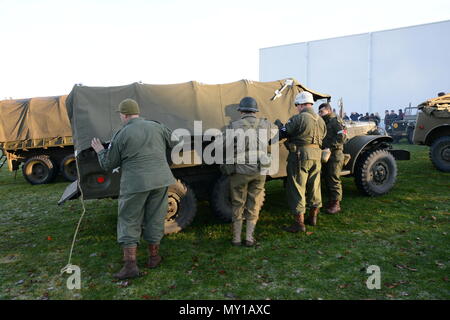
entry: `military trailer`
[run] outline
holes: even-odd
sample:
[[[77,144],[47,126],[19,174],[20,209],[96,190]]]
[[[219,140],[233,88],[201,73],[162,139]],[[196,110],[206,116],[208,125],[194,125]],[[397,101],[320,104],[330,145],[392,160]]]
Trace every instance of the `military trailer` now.
[[[388,134],[394,139],[394,143],[398,143],[401,139],[405,138],[410,144],[413,144],[413,134],[415,126],[417,115],[418,108],[409,106],[405,110],[403,119],[398,119],[392,120],[392,122],[387,126],[386,130]]]
[[[432,164],[439,170],[445,172],[450,172],[450,93],[436,98],[430,99],[418,105],[419,111],[413,137],[414,144],[417,144],[430,146],[430,150],[429,154]]]
[[[260,110],[258,115],[274,122],[278,119],[283,123],[297,113],[294,103],[295,96],[300,92],[307,91],[312,93],[315,100],[329,101],[331,97],[306,88],[294,79],[288,79],[270,82],[259,82],[244,80],[226,84],[214,85],[207,85],[195,82],[167,85],[152,85],[136,83],[118,87],[97,87],[75,86],[67,99],[68,114],[72,125],[76,157],[79,171],[79,183],[75,182],[68,186],[58,204],[70,199],[78,198],[82,191],[84,199],[95,199],[111,197],[117,197],[119,193],[120,169],[104,172],[99,165],[95,151],[91,147],[92,137],[99,137],[107,147],[114,131],[122,127],[116,110],[119,103],[126,98],[133,98],[139,103],[142,117],[161,122],[173,130],[183,128],[189,135],[189,151],[198,156],[195,146],[196,141],[201,143],[202,152],[212,143],[213,137],[207,132],[212,128],[222,130],[230,121],[239,119],[238,104],[243,97],[250,96],[256,99]],[[196,214],[196,199],[209,200],[212,210],[217,217],[225,221],[231,221],[231,206],[227,176],[222,175],[217,163],[207,164],[202,159],[199,163],[175,165],[171,164],[172,171],[177,179],[177,183],[169,187],[169,208],[166,218],[165,233],[178,232],[190,224]],[[392,138],[385,135],[378,135],[375,123],[359,123],[348,123],[349,139],[343,151],[351,156],[343,171],[343,175],[353,175],[359,189],[366,195],[375,196],[387,193],[394,185],[397,172],[396,159],[409,159],[409,152],[401,150],[393,150],[391,146]],[[281,140],[276,142],[279,148],[279,169],[268,176],[268,180],[273,179],[282,179],[286,177],[286,162],[288,151]],[[195,130],[194,121],[202,121],[202,130]]]
[[[0,101],[0,148],[1,152],[0,167],[2,167],[6,162],[10,171],[17,171],[22,165],[22,172],[25,179],[32,184],[44,184],[52,181],[60,173],[67,181],[75,181],[77,177],[71,128],[65,104],[66,96],[48,97]]]

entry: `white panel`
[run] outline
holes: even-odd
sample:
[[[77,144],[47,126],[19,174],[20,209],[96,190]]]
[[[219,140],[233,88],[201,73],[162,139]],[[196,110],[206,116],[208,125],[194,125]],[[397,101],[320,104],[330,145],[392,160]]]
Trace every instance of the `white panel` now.
[[[388,108],[397,110],[406,106],[411,102],[414,106],[430,98],[436,97],[439,91],[450,92],[450,21],[432,24],[373,33],[373,60],[372,105],[374,110],[381,112]]]
[[[299,43],[286,46],[282,46],[262,49],[260,51],[260,81],[273,81],[292,77],[303,83],[305,82],[306,74],[306,43]]]
[[[309,42],[309,58],[308,87],[314,90],[325,93],[332,95],[331,105],[337,110],[337,100],[342,97],[344,102],[344,109],[349,116],[351,111],[357,111],[361,112],[367,110],[368,92],[368,87],[367,83],[368,75],[367,61],[368,57],[368,43],[369,35],[360,35]]]
[[[398,29],[364,34],[261,49],[260,54],[260,81],[270,81],[293,76],[299,81],[314,90],[332,95],[332,103],[335,108],[338,98],[343,97],[347,115],[352,111],[364,112],[379,112],[382,117],[386,108],[395,109],[404,108],[411,102],[414,106],[437,95],[440,91],[450,92],[450,20],[446,21]]]

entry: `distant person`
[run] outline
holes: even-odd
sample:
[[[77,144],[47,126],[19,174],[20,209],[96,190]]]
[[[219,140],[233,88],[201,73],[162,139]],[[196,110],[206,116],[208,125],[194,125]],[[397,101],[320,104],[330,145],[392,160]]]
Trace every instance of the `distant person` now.
[[[347,120],[351,120],[350,119],[344,111],[343,120],[349,121]]]
[[[393,111],[392,109],[390,115],[391,123],[397,119],[398,117],[399,116],[395,113],[394,109]]]
[[[356,112],[351,112],[350,119],[353,121],[358,121],[358,116]]]
[[[402,110],[402,109],[397,110],[399,111],[397,119],[399,120],[403,120],[404,118],[404,114]]]
[[[381,119],[378,112],[376,112],[374,116],[375,116],[375,119],[377,123],[377,127],[381,122]]]
[[[389,111],[390,110],[385,110],[384,121],[385,128],[387,128],[391,123],[391,117]]]

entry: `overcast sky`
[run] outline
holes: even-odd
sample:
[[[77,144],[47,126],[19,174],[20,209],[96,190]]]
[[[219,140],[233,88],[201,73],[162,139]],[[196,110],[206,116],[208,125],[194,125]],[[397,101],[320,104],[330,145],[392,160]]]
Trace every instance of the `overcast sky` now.
[[[388,0],[366,1],[342,0],[338,1],[260,0],[229,0],[225,1],[203,0],[166,0],[162,1],[142,0],[0,0],[0,99],[58,95],[67,94],[75,83],[93,86],[123,85],[138,81],[153,84],[175,83],[195,80],[205,83],[224,83],[244,79],[258,80],[259,49],[279,45],[402,27],[450,19],[450,0],[404,1]]]

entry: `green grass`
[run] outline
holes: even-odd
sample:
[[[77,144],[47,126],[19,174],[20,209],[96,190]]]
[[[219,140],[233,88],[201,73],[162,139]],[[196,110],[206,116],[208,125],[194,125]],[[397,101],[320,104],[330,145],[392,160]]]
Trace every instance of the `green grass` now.
[[[239,248],[230,246],[231,234],[230,225],[221,223],[212,216],[207,202],[201,202],[194,222],[183,232],[164,237],[160,251],[164,259],[160,267],[154,270],[140,269],[146,273],[141,277],[127,282],[114,281],[111,275],[121,267],[121,251],[115,240],[117,205],[115,200],[86,201],[87,210],[74,251],[72,262],[82,268],[82,290],[67,290],[66,284],[67,275],[60,276],[60,269],[66,265],[73,234],[81,212],[81,203],[77,200],[69,202],[60,207],[55,205],[68,183],[61,181],[48,185],[30,186],[18,172],[17,178],[5,169],[0,170],[0,299],[279,299],[450,299],[449,269],[450,234],[450,175],[435,170],[428,158],[428,148],[403,144],[399,146],[412,152],[412,160],[398,162],[399,173],[396,185],[388,195],[376,198],[365,197],[356,188],[352,178],[344,178],[343,212],[335,216],[320,214],[318,227],[308,227],[308,234],[290,234],[281,230],[282,226],[291,222],[281,181],[268,182],[266,201],[255,233],[262,246],[256,248]],[[381,269],[381,290],[368,290],[365,284],[368,276],[365,269],[370,265],[378,265]],[[138,262],[142,267],[147,257],[143,242],[138,254]]]

